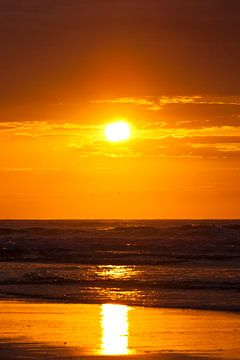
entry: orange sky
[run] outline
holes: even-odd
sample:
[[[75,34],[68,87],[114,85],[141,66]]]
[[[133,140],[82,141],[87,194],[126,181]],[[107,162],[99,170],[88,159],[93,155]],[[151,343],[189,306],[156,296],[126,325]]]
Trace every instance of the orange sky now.
[[[90,0],[86,1],[68,0],[36,1],[0,0],[0,189],[0,218],[240,218],[240,100],[239,65],[240,61],[239,17],[240,3],[234,0],[222,1],[172,0],[166,1],[148,0]],[[132,126],[132,136],[129,141],[117,143],[107,142],[104,135],[104,125],[117,119],[126,119]]]

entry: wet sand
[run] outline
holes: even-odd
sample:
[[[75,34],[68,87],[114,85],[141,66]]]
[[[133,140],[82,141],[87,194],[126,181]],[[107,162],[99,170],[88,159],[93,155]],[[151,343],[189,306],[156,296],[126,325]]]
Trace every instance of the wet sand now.
[[[194,310],[165,309],[134,307],[115,305],[54,304],[52,304],[0,301],[0,358],[4,360],[17,359],[100,359],[149,359],[176,360],[225,359],[231,360],[240,359],[240,315],[236,313],[218,312]]]

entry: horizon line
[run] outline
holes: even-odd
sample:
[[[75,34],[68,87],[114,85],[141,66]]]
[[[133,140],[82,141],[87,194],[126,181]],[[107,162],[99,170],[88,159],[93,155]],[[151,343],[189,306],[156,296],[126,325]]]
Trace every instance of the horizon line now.
[[[240,217],[236,218],[232,218],[0,218],[0,221],[240,221]]]

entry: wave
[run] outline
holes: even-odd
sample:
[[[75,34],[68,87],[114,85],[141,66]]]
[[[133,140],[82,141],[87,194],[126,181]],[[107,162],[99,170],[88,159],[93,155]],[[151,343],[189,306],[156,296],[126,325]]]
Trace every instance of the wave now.
[[[135,281],[124,280],[120,281],[110,280],[103,280],[99,281],[95,280],[88,281],[72,279],[67,279],[61,276],[57,276],[47,277],[41,275],[37,276],[33,275],[35,276],[30,276],[24,280],[4,281],[0,283],[0,285],[34,285],[38,284],[47,285],[77,285],[78,287],[93,288],[91,287],[106,288],[113,288],[121,290],[131,289],[138,290],[146,290],[165,289],[198,290],[205,290],[209,289],[214,290],[225,290],[240,291],[240,285],[233,282],[227,282],[217,283],[212,281],[198,282],[176,282],[172,281],[162,282],[139,281],[135,280]]]
[[[131,305],[169,307],[179,307],[239,310],[240,273],[239,269],[240,247],[240,221],[177,221],[173,220],[163,221],[154,220],[104,221],[0,221],[0,297],[33,299],[43,299],[47,301],[88,302],[94,303],[115,302]]]

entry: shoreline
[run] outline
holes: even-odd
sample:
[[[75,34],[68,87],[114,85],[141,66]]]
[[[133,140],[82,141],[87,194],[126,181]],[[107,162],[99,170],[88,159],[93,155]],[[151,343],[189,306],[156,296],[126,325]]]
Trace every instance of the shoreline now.
[[[172,310],[176,309],[177,310],[195,311],[214,312],[240,314],[240,309],[236,309],[222,308],[224,307],[218,308],[211,307],[207,307],[200,306],[202,307],[170,306],[162,306],[143,304],[134,303],[130,303],[118,301],[110,302],[112,301],[106,301],[106,303],[114,305],[119,305],[138,308],[155,309]],[[29,304],[33,303],[38,304],[49,304],[54,305],[52,304],[79,305],[102,305],[103,303],[102,301],[96,302],[98,301],[89,301],[89,302],[78,300],[75,301],[51,299],[47,299],[31,296],[33,297],[23,297],[19,296],[5,297],[0,294],[0,305],[2,302],[13,303],[24,303]]]

